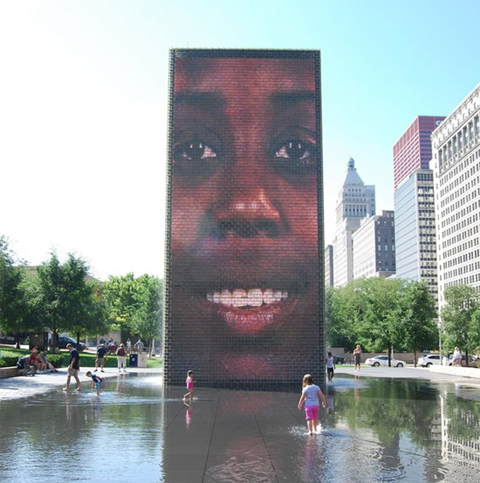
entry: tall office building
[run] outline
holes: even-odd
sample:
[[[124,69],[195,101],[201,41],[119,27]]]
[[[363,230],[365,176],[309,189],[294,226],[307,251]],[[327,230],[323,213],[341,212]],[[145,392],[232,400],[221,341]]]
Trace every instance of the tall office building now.
[[[336,222],[335,239],[333,244],[334,272],[334,284],[336,287],[345,285],[353,279],[353,248],[352,235],[360,226],[361,220],[368,215],[375,216],[375,186],[371,185],[365,185],[356,170],[354,160],[350,158],[347,165],[347,173],[342,187],[337,198],[336,211]]]
[[[435,219],[433,171],[420,169],[410,174],[400,185],[394,194],[395,219],[396,257],[396,271],[397,277],[423,282],[428,285],[430,293],[437,299],[438,292],[436,238]]]
[[[408,177],[414,170],[421,169],[429,169],[429,164],[432,158],[431,138],[431,134],[441,123],[446,118],[443,116],[418,116],[395,144],[393,148],[394,188],[395,191],[402,181]]]
[[[328,288],[334,285],[334,269],[333,262],[334,264],[333,257],[333,245],[327,245],[325,249],[325,284]]]
[[[360,227],[352,234],[352,239],[354,248],[353,253],[353,271],[354,279],[374,277],[387,277],[395,275],[395,222],[394,211],[388,211],[384,210],[381,215],[369,216],[365,217],[360,223]]]
[[[441,308],[444,304],[444,289],[450,285],[468,284],[480,289],[480,119],[480,83],[442,123],[432,134],[434,180],[435,184],[435,200],[439,294],[439,304]]]

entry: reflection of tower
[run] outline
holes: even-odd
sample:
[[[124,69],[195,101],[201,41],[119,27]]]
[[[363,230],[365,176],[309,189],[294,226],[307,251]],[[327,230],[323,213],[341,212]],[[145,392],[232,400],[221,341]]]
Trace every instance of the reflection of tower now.
[[[336,211],[336,222],[335,239],[333,245],[334,286],[344,286],[353,279],[353,250],[352,235],[359,228],[361,220],[368,215],[371,216],[375,215],[375,187],[372,185],[365,185],[357,172],[354,159],[350,158],[347,165],[347,173],[342,187],[337,198]]]
[[[453,461],[466,468],[478,470],[480,463],[480,429],[478,426],[478,420],[471,411],[465,411],[458,405],[451,407],[445,391],[440,396],[440,403],[442,458],[443,462]],[[462,432],[471,431],[471,434],[462,437]],[[476,434],[476,437],[471,437],[472,434]]]

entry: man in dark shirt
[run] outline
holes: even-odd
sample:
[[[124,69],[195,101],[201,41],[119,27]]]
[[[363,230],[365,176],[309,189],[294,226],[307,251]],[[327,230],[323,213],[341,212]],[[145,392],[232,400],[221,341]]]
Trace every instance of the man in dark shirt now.
[[[97,357],[95,363],[95,372],[97,371],[100,366],[101,372],[104,372],[105,357],[107,353],[107,350],[104,344],[103,344],[98,347],[97,353]]]
[[[68,391],[70,384],[71,376],[74,376],[77,386],[77,390],[79,393],[82,389],[80,380],[78,376],[80,367],[80,360],[78,351],[70,344],[67,344],[67,348],[70,352],[70,362],[68,368],[66,386],[63,390]]]

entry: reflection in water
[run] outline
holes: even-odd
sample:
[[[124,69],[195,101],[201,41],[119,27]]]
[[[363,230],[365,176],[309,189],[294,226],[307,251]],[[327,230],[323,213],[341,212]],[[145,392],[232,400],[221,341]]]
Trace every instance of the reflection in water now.
[[[186,406],[185,415],[185,421],[187,430],[189,428],[192,421],[193,415],[193,400],[190,402],[185,401],[187,400],[183,400],[184,406]]]
[[[305,435],[304,412],[297,409],[298,394],[199,389],[193,405],[183,405],[183,387],[163,389],[159,377],[138,377],[130,376],[108,381],[98,399],[93,392],[64,394],[60,389],[35,398],[2,402],[0,414],[0,463],[2,483],[16,483],[24,480],[58,482],[71,481],[98,482],[98,468],[112,468],[101,473],[101,482],[118,481],[119,471],[123,481],[157,483],[174,481],[251,482],[393,482],[474,481],[480,466],[480,399],[477,387],[432,384],[424,381],[359,378],[339,378],[326,391],[328,409],[321,412],[322,433],[314,436]],[[49,463],[55,461],[54,470]]]

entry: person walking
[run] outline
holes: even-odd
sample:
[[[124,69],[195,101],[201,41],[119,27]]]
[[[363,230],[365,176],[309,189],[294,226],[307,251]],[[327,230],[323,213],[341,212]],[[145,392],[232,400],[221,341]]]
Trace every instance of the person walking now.
[[[455,347],[453,355],[452,365],[457,366],[461,366],[462,354],[459,348],[457,347]]]
[[[193,399],[194,389],[194,388],[193,371],[190,370],[187,372],[186,385],[188,391],[183,397],[184,402],[188,396],[190,400],[191,403]]]
[[[328,382],[332,383],[334,375],[335,363],[334,357],[331,352],[328,352],[326,360]]]
[[[66,386],[62,391],[68,391],[69,389],[71,378],[73,376],[76,382],[77,386],[77,390],[79,393],[82,389],[81,382],[78,376],[80,367],[80,359],[78,351],[70,343],[66,346],[70,353],[70,358],[69,365],[67,371],[67,377]]]
[[[117,359],[118,371],[121,372],[123,366],[123,372],[127,372],[126,369],[126,351],[125,347],[123,343],[122,342],[116,352]]]
[[[360,371],[361,365],[361,356],[362,352],[360,344],[359,346],[358,344],[353,352],[354,360],[354,367],[355,371]]]
[[[134,347],[136,351],[136,352],[141,353],[143,352],[144,346],[143,342],[142,341],[140,337],[136,343],[135,343]]]
[[[322,401],[322,407],[327,408],[327,402],[325,397],[319,386],[314,384],[313,377],[309,374],[305,374],[302,382],[303,386],[302,393],[298,403],[298,409],[301,410],[303,404],[305,403],[305,411],[307,423],[308,434],[312,435],[317,432],[318,418],[320,403],[320,398]]]
[[[95,368],[94,372],[96,372],[100,366],[101,372],[104,372],[105,359],[107,355],[107,350],[105,346],[105,344],[102,344],[98,347],[97,352],[97,356],[95,362]]]

